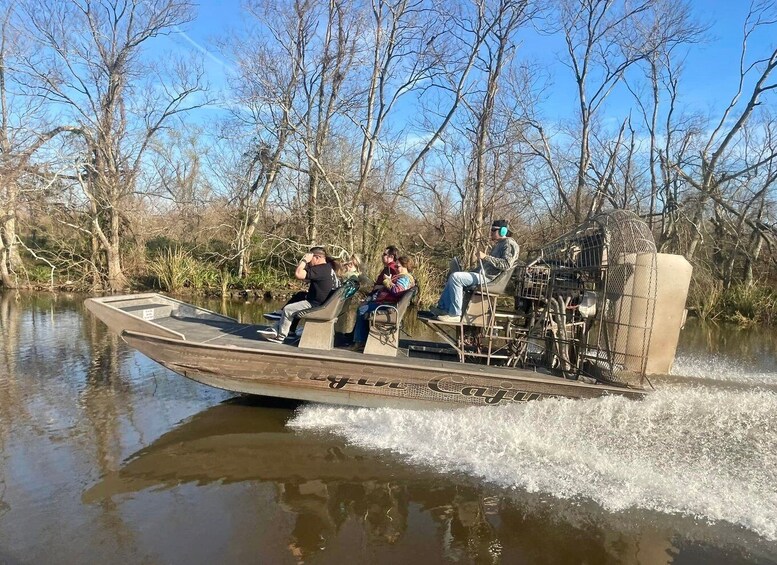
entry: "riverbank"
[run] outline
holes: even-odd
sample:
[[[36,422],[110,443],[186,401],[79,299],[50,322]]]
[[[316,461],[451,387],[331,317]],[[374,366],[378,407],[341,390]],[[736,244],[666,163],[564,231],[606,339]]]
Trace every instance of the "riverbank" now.
[[[777,327],[777,290],[763,285],[735,285],[726,290],[719,284],[700,281],[693,279],[690,289],[687,304],[689,315],[708,323],[730,323],[742,328],[758,326],[767,327]],[[176,285],[165,284],[162,280],[145,277],[133,279],[126,292],[136,293],[147,292],[163,292],[187,301],[198,298],[209,299],[223,299],[250,302],[285,301],[293,294],[305,288],[305,284],[290,277],[283,277],[276,274],[257,274],[253,277],[239,282],[232,282],[226,287],[185,280]],[[38,283],[30,284],[16,290],[28,292],[75,292],[87,294],[96,294],[83,285],[76,285],[69,281],[51,286]],[[431,304],[436,298],[436,292],[424,284],[423,304]],[[505,308],[510,307],[508,298]]]

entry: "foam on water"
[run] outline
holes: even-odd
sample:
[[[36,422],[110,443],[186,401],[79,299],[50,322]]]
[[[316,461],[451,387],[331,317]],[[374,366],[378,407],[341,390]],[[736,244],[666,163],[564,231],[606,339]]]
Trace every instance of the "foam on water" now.
[[[777,394],[769,391],[728,391],[674,386],[652,394],[642,402],[613,397],[586,401],[552,400],[492,408],[474,408],[446,411],[411,411],[391,409],[358,409],[312,405],[303,407],[289,425],[301,429],[332,431],[358,446],[395,451],[414,463],[431,466],[443,472],[460,471],[500,486],[550,494],[562,498],[587,497],[611,512],[634,508],[689,515],[709,520],[723,520],[749,528],[769,540],[777,540]]]
[[[736,382],[752,384],[777,384],[777,373],[761,371],[757,368],[744,366],[743,364],[723,355],[694,355],[684,354],[678,356],[672,367],[671,374],[708,380],[710,379],[731,382]]]

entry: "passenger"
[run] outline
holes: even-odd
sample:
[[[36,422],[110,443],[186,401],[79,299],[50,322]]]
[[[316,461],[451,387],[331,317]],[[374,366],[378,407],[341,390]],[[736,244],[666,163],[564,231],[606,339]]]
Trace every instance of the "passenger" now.
[[[294,316],[297,312],[323,304],[334,289],[340,287],[340,282],[336,275],[337,262],[327,255],[324,247],[316,246],[303,256],[296,268],[295,275],[297,279],[310,281],[310,285],[304,300],[289,303],[282,309],[280,319],[270,328],[258,331],[268,340],[277,343],[282,343],[298,321]]]
[[[400,257],[394,262],[398,273],[390,277],[385,275],[380,289],[371,299],[358,307],[352,349],[357,350],[363,350],[368,335],[369,319],[370,313],[377,309],[380,305],[391,304],[396,304],[405,292],[415,287],[415,281],[411,273],[414,267],[414,260],[410,257]]]
[[[436,306],[432,307],[431,311],[440,322],[459,323],[462,315],[463,293],[464,287],[479,285],[485,282],[490,282],[500,274],[513,266],[518,257],[519,251],[519,246],[512,236],[506,220],[495,220],[492,224],[490,230],[490,239],[494,244],[488,255],[481,251],[476,254],[479,261],[478,268],[472,271],[456,271],[449,276],[444,289]]]
[[[340,270],[338,273],[340,280],[343,281],[353,278],[360,278],[361,274],[359,269],[360,269],[361,262],[360,257],[356,254],[352,254],[348,261],[343,262]]]
[[[307,300],[308,290],[303,290],[295,293],[290,297],[281,309],[268,313],[263,314],[266,319],[277,320],[281,318],[282,314],[282,308],[290,304],[302,301]],[[337,276],[339,281],[343,281],[352,276],[354,276],[352,268],[348,262],[342,264],[338,262],[331,257],[327,256],[327,262],[331,264]],[[298,320],[295,318],[289,331],[294,335]],[[353,255],[351,261],[356,258],[355,263],[357,267],[360,263],[358,256]],[[357,270],[355,276],[359,277],[360,275]]]
[[[396,246],[387,246],[382,253],[382,260],[384,267],[378,275],[376,279],[373,287],[369,294],[374,295],[381,291],[385,277],[387,276],[392,277],[398,274],[398,271],[396,265],[396,261],[399,256],[399,252]]]

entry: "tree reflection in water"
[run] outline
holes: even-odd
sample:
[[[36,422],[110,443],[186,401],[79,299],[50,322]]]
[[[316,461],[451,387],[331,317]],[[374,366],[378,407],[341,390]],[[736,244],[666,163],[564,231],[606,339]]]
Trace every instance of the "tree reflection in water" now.
[[[534,562],[578,561],[583,556],[590,562],[635,562],[632,556],[653,552],[654,562],[670,562],[672,546],[665,535],[653,529],[626,533],[609,530],[614,522],[593,526],[579,503],[567,505],[571,516],[559,520],[558,509],[538,496],[512,497],[474,484],[463,478],[445,477],[429,469],[418,469],[392,457],[352,447],[329,435],[288,430],[284,423],[293,414],[287,408],[257,407],[254,400],[235,399],[203,411],[127,459],[120,469],[90,487],[83,495],[84,502],[92,503],[143,491],[178,488],[185,482],[204,488],[210,485],[273,483],[278,506],[292,519],[285,544],[292,558],[301,562],[338,547],[353,545],[354,550],[390,546],[401,553],[425,550],[446,561],[495,563],[519,557]]]

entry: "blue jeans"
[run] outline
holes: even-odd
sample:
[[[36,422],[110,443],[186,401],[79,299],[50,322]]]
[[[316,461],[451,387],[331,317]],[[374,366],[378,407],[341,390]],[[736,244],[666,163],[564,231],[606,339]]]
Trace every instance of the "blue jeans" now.
[[[369,332],[369,317],[370,313],[377,309],[381,304],[377,302],[366,302],[358,307],[356,321],[354,329],[353,340],[354,343],[366,343]]]
[[[437,306],[442,310],[453,316],[462,316],[463,291],[464,287],[479,285],[486,280],[484,276],[478,273],[462,271],[452,273],[447,281],[439,300]]]

